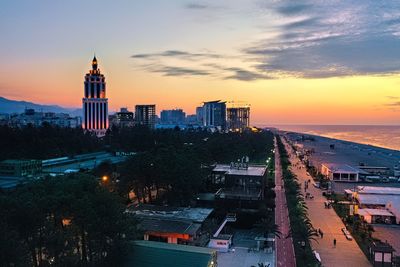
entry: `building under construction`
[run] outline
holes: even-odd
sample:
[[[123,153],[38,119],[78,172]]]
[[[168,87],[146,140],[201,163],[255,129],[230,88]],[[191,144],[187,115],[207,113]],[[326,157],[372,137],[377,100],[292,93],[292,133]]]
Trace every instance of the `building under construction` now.
[[[227,126],[228,130],[241,132],[242,131],[250,126],[250,106],[246,104],[245,105],[241,104],[230,103],[230,107],[227,108]]]

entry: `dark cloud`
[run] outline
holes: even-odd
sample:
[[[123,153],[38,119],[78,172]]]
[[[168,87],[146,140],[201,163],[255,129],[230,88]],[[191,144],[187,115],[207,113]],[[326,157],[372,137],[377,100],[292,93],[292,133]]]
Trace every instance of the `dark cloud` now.
[[[228,68],[226,69],[234,72],[234,74],[232,75],[230,75],[224,78],[225,79],[231,79],[243,81],[253,81],[258,80],[273,79],[272,77],[265,75],[255,71],[250,71],[239,68]]]
[[[296,3],[292,2],[288,5],[283,5],[279,6],[276,8],[277,12],[278,12],[284,15],[295,15],[300,14],[304,12],[308,9],[311,8],[311,5],[303,3]]]
[[[149,71],[157,73],[161,73],[164,76],[204,76],[212,74],[205,70],[190,68],[179,67],[171,66],[153,66],[149,68],[146,69]]]

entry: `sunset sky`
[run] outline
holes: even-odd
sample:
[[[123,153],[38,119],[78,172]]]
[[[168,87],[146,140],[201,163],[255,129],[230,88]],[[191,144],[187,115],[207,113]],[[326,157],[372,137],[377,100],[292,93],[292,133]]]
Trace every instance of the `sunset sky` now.
[[[12,99],[80,108],[82,102],[83,80],[95,52],[101,71],[105,74],[111,112],[125,106],[132,110],[134,105],[156,103],[158,111],[167,108],[182,108],[190,115],[202,101],[216,100],[239,101],[251,104],[252,114],[251,123],[256,125],[281,124],[400,124],[400,1],[355,0],[351,1],[334,0],[318,1],[239,0],[213,1],[154,0],[138,1],[2,1],[0,8],[0,96]]]

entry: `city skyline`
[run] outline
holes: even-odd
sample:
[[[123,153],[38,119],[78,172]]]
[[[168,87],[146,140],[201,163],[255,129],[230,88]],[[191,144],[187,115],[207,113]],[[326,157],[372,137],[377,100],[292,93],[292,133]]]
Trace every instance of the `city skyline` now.
[[[399,68],[400,24],[397,18],[400,3],[388,0],[384,4],[366,1],[356,3],[299,1],[294,4],[289,1],[221,1],[127,2],[117,5],[103,1],[93,10],[93,2],[77,3],[28,2],[3,4],[0,21],[0,31],[3,36],[0,67],[0,95],[7,98],[78,108],[81,104],[82,78],[95,51],[107,78],[110,111],[115,112],[121,107],[132,109],[136,104],[155,103],[158,110],[180,108],[192,115],[201,102],[215,100],[242,101],[252,104],[252,125],[281,124],[399,124],[400,98],[398,91],[400,85]]]

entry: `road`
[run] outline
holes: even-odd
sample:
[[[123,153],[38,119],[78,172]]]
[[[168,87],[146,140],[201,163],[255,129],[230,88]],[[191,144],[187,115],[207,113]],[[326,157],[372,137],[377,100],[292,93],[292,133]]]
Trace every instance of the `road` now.
[[[276,137],[274,141],[275,145],[275,191],[276,195],[275,202],[276,205],[275,210],[275,224],[277,224],[281,233],[281,238],[276,238],[276,267],[295,267],[296,265],[294,249],[293,245],[293,241],[291,237],[285,238],[289,235],[290,227],[289,215],[287,207],[285,192],[283,183],[282,170],[280,159],[280,155],[279,150],[277,144]]]
[[[323,238],[317,238],[318,242],[314,241],[311,242],[311,247],[320,254],[322,261],[322,265],[325,267],[365,267],[372,266],[357,244],[354,240],[350,241],[346,239],[341,229],[345,227],[342,221],[333,209],[334,208],[328,209],[323,206],[326,199],[323,195],[320,189],[315,187],[310,183],[307,192],[314,196],[314,199],[306,199],[306,203],[308,208],[309,217],[315,229],[321,229],[323,233]],[[303,193],[305,181],[312,179],[308,174],[303,163],[301,162],[287,142],[282,137],[282,140],[290,157],[290,161],[292,165],[292,171],[298,178],[301,185]],[[333,242],[334,238],[338,242],[335,248]]]

